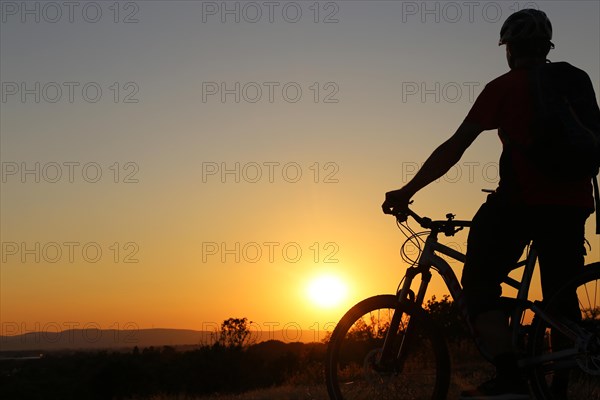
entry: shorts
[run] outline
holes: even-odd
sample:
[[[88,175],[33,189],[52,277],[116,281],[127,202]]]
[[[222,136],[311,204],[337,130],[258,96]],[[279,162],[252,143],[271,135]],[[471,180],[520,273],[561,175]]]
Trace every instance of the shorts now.
[[[589,210],[570,206],[527,206],[510,204],[495,194],[491,194],[475,215],[469,232],[466,258],[462,278],[463,292],[470,318],[474,318],[481,313],[501,308],[499,302],[502,292],[501,283],[521,257],[526,246],[532,239],[538,253],[543,297],[547,299],[568,280],[583,270],[585,251],[585,222],[590,214]],[[576,296],[573,292],[561,302],[561,311],[569,315],[580,312]]]

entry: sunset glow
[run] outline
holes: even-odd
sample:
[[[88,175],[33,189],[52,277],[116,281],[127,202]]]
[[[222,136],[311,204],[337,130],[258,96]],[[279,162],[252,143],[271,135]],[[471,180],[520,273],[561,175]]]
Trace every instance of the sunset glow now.
[[[327,308],[333,307],[339,305],[345,298],[347,294],[347,286],[342,280],[335,276],[331,275],[324,275],[318,277],[311,281],[307,289],[308,296],[312,302],[320,307]]]

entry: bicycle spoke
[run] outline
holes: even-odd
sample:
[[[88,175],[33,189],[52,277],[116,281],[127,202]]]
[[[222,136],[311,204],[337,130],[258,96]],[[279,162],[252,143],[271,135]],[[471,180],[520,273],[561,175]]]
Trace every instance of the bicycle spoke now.
[[[549,328],[549,323],[540,319],[536,321],[532,340],[534,360],[538,359],[538,366],[533,369],[532,378],[532,386],[538,397],[553,400],[563,399],[574,400],[600,399],[600,309],[597,302],[600,294],[600,262],[592,265],[576,279],[558,292],[548,303],[548,310],[560,304],[565,294],[575,291],[577,295],[581,318],[578,322],[578,339],[574,341],[569,339],[556,329]]]
[[[344,317],[334,332],[329,346],[327,368],[328,387],[332,398],[341,400],[394,399],[431,399],[447,389],[449,374],[447,360],[447,351],[439,334],[431,326],[424,313],[417,317],[408,312],[403,313],[398,327],[389,340],[392,357],[381,360],[383,345],[391,324],[397,302],[395,296],[378,296],[359,304]],[[407,331],[411,332],[412,338],[406,338]]]

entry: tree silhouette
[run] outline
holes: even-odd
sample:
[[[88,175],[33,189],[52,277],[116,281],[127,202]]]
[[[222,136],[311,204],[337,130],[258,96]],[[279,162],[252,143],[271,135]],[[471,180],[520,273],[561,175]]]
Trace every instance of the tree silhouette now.
[[[223,321],[219,337],[219,344],[229,348],[242,348],[248,344],[250,336],[249,324],[251,324],[246,317],[242,318],[230,318]]]

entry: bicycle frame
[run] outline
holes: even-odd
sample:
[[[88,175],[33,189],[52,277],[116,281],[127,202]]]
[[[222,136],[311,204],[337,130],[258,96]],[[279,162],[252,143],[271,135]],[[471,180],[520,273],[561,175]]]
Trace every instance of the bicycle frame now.
[[[430,281],[431,274],[430,269],[434,268],[439,272],[447,286],[453,298],[459,305],[461,311],[466,310],[462,294],[462,288],[453,270],[448,263],[443,258],[436,254],[436,252],[447,256],[464,263],[467,257],[462,253],[438,242],[436,233],[432,232],[426,239],[424,248],[422,252],[416,267],[411,267],[407,270],[406,279],[400,292],[398,293],[399,299],[404,299],[408,294],[414,279],[418,274],[423,274],[423,278],[416,297],[415,302],[420,306],[424,303],[427,288]]]
[[[398,304],[408,299],[414,279],[417,275],[423,275],[418,291],[414,297],[414,301],[419,307],[423,305],[428,286],[432,276],[431,269],[437,270],[447,286],[454,301],[457,305],[475,340],[477,346],[485,357],[491,360],[492,358],[476,335],[469,320],[462,287],[456,275],[450,265],[439,254],[447,256],[464,264],[466,258],[464,254],[443,244],[438,241],[438,231],[432,230],[425,240],[425,245],[416,265],[407,269],[404,282],[401,288],[397,293]],[[511,319],[510,328],[512,332],[513,346],[517,345],[520,335],[521,322],[526,310],[530,309],[551,325],[572,339],[578,338],[580,333],[577,328],[572,326],[562,318],[548,315],[542,308],[540,302],[527,300],[537,258],[537,253],[533,244],[529,250],[526,258],[515,265],[512,270],[525,267],[520,282],[508,276],[503,282],[519,291],[514,299],[515,307]],[[385,364],[391,362],[394,357],[402,361],[402,349],[410,344],[402,342],[397,354],[390,354],[394,337],[393,333],[398,331],[402,313],[395,312],[390,323],[390,327],[386,335],[381,353],[380,361]],[[521,361],[521,367],[551,360],[556,360],[575,354],[577,349],[568,349],[549,355],[526,359]],[[405,338],[410,336],[410,323],[406,328]]]

